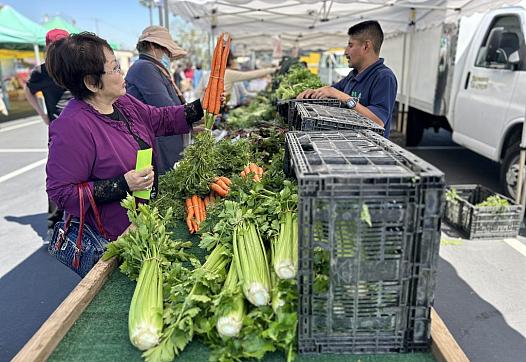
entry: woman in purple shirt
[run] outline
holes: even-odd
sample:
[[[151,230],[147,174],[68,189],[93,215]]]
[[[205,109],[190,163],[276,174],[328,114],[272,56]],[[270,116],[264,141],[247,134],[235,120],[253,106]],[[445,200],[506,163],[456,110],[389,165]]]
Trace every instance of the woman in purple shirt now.
[[[120,207],[120,202],[130,191],[152,189],[152,195],[156,193],[155,167],[135,172],[137,150],[153,147],[155,137],[189,133],[193,123],[202,119],[203,111],[199,100],[183,106],[173,106],[158,108],[146,105],[126,93],[125,83],[120,66],[107,42],[91,33],[80,33],[54,42],[47,52],[46,63],[49,73],[57,84],[71,91],[74,97],[50,127],[49,155],[46,170],[48,195],[58,206],[74,216],[79,217],[80,210],[77,183],[88,182],[100,212],[103,225],[111,240],[115,240],[130,224],[124,208]],[[96,223],[87,199],[85,205],[87,223],[94,227]]]

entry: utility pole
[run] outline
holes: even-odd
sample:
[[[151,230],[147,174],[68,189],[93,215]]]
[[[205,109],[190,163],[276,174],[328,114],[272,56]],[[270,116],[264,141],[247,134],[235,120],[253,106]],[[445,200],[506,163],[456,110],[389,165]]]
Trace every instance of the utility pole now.
[[[163,0],[164,16],[164,25],[168,30],[169,32],[169,13],[168,0]]]
[[[163,26],[163,20],[164,16],[163,15],[163,11],[162,0],[154,0],[155,3],[158,8],[159,24],[159,26]]]

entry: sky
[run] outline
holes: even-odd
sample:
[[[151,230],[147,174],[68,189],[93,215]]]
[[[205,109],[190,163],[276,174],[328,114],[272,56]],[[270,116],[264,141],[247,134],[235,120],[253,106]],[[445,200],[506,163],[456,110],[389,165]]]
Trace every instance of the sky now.
[[[118,43],[122,49],[134,50],[138,37],[144,28],[150,25],[149,20],[149,12],[147,8],[140,5],[138,0],[13,0],[0,0],[1,4],[10,6],[23,15],[36,22],[42,23],[46,15],[50,18],[58,15],[70,22],[74,19],[78,28],[88,31],[97,32],[97,26],[99,36],[108,40]],[[153,12],[154,25],[158,25],[158,12],[155,8]]]

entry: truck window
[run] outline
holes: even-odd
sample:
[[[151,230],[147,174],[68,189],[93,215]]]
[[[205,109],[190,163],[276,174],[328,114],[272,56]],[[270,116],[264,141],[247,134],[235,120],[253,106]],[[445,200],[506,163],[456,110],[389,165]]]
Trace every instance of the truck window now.
[[[520,21],[515,15],[506,15],[504,16],[496,17],[485,36],[477,55],[475,66],[480,67],[502,69],[510,68],[508,61],[509,56],[514,52],[520,50],[521,39],[523,38]]]

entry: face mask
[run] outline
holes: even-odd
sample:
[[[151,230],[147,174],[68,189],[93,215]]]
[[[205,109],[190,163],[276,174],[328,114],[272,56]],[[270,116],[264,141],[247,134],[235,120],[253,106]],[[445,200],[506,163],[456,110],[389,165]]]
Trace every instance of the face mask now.
[[[171,61],[169,56],[165,54],[163,54],[160,61],[167,70],[170,70],[170,67]]]

